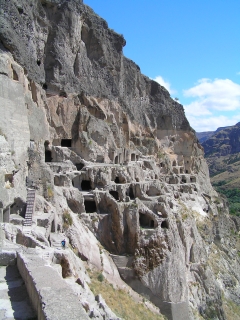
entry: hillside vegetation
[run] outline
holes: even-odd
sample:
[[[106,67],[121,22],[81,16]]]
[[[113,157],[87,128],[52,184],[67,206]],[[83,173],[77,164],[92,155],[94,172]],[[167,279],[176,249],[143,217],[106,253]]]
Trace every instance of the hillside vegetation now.
[[[205,152],[205,156],[208,162],[211,181],[216,190],[227,198],[229,205],[231,215],[232,214],[240,216],[240,122],[234,126],[222,128],[217,129],[215,133],[202,143]]]

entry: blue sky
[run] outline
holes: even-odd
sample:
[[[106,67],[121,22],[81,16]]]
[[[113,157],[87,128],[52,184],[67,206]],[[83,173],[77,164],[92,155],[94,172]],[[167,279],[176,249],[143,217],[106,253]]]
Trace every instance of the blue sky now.
[[[108,26],[124,36],[127,43],[124,49],[124,55],[131,59],[139,65],[142,73],[164,85],[169,91],[173,98],[177,97],[184,106],[186,115],[193,128],[197,131],[212,131],[221,126],[233,125],[240,121],[240,0],[144,0],[84,0],[85,4],[89,5],[94,11],[108,22]]]

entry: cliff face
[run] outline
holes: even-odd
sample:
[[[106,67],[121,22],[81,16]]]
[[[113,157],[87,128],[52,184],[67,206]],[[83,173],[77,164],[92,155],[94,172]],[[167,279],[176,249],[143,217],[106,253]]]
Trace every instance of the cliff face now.
[[[207,165],[203,155],[203,150],[187,120],[182,106],[172,99],[166,89],[143,75],[136,64],[122,55],[122,48],[125,44],[124,38],[108,28],[107,23],[80,1],[47,0],[29,1],[3,0],[1,4],[0,30],[1,44],[0,68],[1,90],[0,119],[0,141],[1,203],[4,219],[8,219],[9,205],[12,222],[16,212],[24,217],[26,198],[26,185],[37,189],[35,222],[33,235],[49,245],[49,239],[54,239],[56,230],[63,231],[81,258],[103,270],[105,276],[113,280],[118,274],[112,263],[112,258],[122,278],[135,290],[153,302],[170,319],[196,319],[200,318],[225,319],[229,300],[239,305],[239,257],[237,253],[239,221],[230,219],[227,208],[210,184]],[[73,225],[66,227],[62,218],[67,211],[74,219]],[[103,256],[99,250],[96,238],[113,257]],[[43,217],[47,220],[44,233],[41,229]]]

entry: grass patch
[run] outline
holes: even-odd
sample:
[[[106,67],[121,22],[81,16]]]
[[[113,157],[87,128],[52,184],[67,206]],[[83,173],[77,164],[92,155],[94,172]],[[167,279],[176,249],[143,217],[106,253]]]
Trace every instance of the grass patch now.
[[[71,216],[68,210],[66,208],[63,213],[62,220],[63,218],[63,229],[66,230],[73,224],[73,221]]]
[[[48,198],[53,198],[54,194],[54,192],[52,188],[50,187],[52,186],[47,186],[47,194]]]
[[[233,302],[234,301],[229,300],[223,295],[222,299],[223,303],[223,308],[226,315],[226,319],[231,320],[233,320],[240,319],[240,306]]]
[[[131,296],[124,290],[120,289],[116,289],[101,275],[103,274],[88,270],[91,279],[91,283],[89,285],[90,288],[94,294],[94,295],[101,294],[105,300],[107,304],[116,315],[126,320],[165,320],[164,316],[156,314],[147,309],[143,303],[139,303],[135,302]]]

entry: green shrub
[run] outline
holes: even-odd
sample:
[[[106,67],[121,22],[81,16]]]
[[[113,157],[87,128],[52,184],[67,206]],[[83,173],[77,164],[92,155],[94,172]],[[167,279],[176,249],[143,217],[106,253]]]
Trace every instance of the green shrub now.
[[[99,273],[97,277],[98,281],[103,282],[104,281],[104,277],[102,273],[100,273],[100,275]]]
[[[65,209],[63,213],[62,220],[63,218],[63,229],[66,230],[73,224],[73,221],[71,216],[67,209]]]

